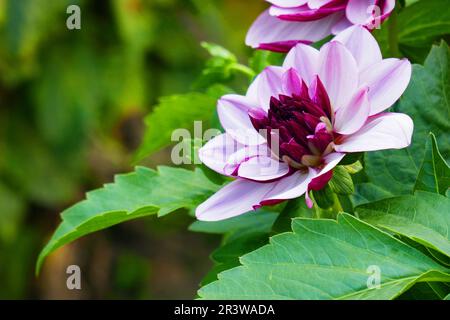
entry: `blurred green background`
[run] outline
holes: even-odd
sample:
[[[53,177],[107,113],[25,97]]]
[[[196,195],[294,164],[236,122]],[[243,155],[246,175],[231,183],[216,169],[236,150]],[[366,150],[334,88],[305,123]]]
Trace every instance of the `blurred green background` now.
[[[254,19],[266,6],[265,1],[215,0],[0,0],[0,298],[121,298],[134,299],[193,298],[201,280],[211,266],[208,256],[220,239],[185,231],[192,219],[181,212],[162,219],[149,218],[126,223],[84,238],[59,250],[48,259],[39,278],[34,277],[34,268],[37,255],[59,222],[59,212],[82,198],[85,192],[112,180],[115,173],[131,171],[133,157],[143,135],[143,118],[161,96],[190,91],[208,56],[199,42],[210,41],[225,46],[245,61],[250,51],[244,44],[245,33]],[[82,272],[82,291],[69,291],[66,287],[66,267],[72,264],[80,265]],[[81,9],[81,30],[67,30],[67,6],[77,4]],[[167,150],[143,162],[151,167],[168,162]]]

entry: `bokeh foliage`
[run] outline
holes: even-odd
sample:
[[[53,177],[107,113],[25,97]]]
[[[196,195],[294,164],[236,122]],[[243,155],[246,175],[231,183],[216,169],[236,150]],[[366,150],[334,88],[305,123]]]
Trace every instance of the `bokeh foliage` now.
[[[25,298],[42,296],[40,285],[34,277],[34,262],[41,247],[58,221],[58,214],[62,208],[79,199],[85,191],[111,180],[114,173],[128,171],[141,137],[143,115],[149,112],[160,96],[191,91],[208,56],[200,42],[213,40],[231,49],[241,57],[247,50],[242,41],[248,26],[264,5],[258,2],[185,0],[113,0],[107,1],[85,0],[1,0],[0,5],[0,284],[0,298]],[[149,261],[134,253],[127,252],[117,258],[117,270],[110,273],[116,278],[110,282],[113,297],[149,297],[144,278],[151,268]],[[67,30],[66,25],[68,4],[78,4],[81,9],[81,30]],[[123,290],[129,290],[129,296],[119,293]],[[134,278],[121,268],[129,269]]]

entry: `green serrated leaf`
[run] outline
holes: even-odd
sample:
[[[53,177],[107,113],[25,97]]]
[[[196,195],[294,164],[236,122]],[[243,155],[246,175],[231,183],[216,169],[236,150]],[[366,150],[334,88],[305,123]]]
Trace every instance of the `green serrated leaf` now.
[[[195,121],[202,121],[203,129],[208,129],[209,123],[215,110],[217,98],[201,93],[187,93],[189,94],[169,96],[161,98],[159,104],[155,107],[154,111],[147,116],[145,120],[147,128],[143,141],[136,155],[136,160],[141,160],[164,147],[172,144],[171,137],[174,130],[179,129],[193,130]]]
[[[114,183],[106,185],[101,189],[88,193],[85,200],[64,211],[61,215],[62,221],[50,240],[40,254],[37,263],[36,270],[38,274],[45,258],[56,249],[85,235],[129,220],[155,214],[162,216],[181,208],[193,208],[203,201],[213,193],[218,190],[219,186],[209,181],[203,174],[200,169],[193,171],[183,169],[167,167],[159,167],[157,171],[142,167],[137,167],[135,172],[129,174],[116,176]]]
[[[293,232],[277,235],[270,239],[269,244],[240,258],[241,266],[220,273],[216,281],[200,289],[199,296],[204,299],[394,299],[418,281],[450,281],[450,271],[420,252],[389,235],[347,214],[339,214],[337,221],[331,220],[295,219],[292,224]],[[379,288],[367,288],[373,266],[379,268],[381,277]]]
[[[430,137],[430,141],[427,143],[425,156],[414,187],[414,191],[419,190],[433,192],[445,195],[450,187],[450,168],[440,153],[435,136],[431,132]]]
[[[450,257],[450,199],[437,194],[419,191],[414,195],[410,195],[387,199],[360,206],[355,209],[361,219],[371,224],[401,235],[409,238],[423,245],[438,251]]]
[[[414,131],[412,144],[409,148],[398,150],[390,150],[379,152],[371,152],[366,154],[365,163],[365,171],[371,183],[388,193],[395,195],[408,194],[413,190],[420,167],[425,154],[425,146],[428,139],[429,132],[433,132],[436,136],[440,151],[446,161],[450,161],[450,52],[447,44],[443,41],[440,46],[433,46],[424,66],[414,65],[411,83],[403,96],[396,106],[394,111],[408,114],[414,121]]]

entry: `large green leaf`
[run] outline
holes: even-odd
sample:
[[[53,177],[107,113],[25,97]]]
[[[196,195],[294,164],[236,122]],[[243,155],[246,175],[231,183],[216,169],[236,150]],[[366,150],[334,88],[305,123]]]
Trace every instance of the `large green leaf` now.
[[[403,96],[394,109],[398,112],[402,112],[411,116],[414,121],[414,132],[412,144],[409,148],[398,150],[391,150],[380,152],[371,152],[366,155],[365,164],[366,172],[371,183],[393,195],[410,194],[415,184],[421,163],[425,154],[425,146],[429,132],[433,132],[436,136],[440,151],[446,161],[450,161],[450,69],[449,48],[444,41],[439,47],[433,46],[424,66],[414,65],[411,83]]]
[[[400,13],[398,25],[399,39],[401,44],[416,46],[423,44],[429,43],[430,39],[447,34],[450,34],[450,10],[448,10],[450,4],[450,0],[428,0],[426,1],[420,1],[406,8]]]
[[[223,239],[220,247],[215,250],[211,256],[214,266],[203,279],[201,284],[205,285],[213,281],[217,280],[217,274],[222,271],[230,269],[239,265],[239,257],[258,248],[267,243],[272,226],[280,213],[273,211],[268,211],[265,207],[257,210],[232,218],[221,221],[212,222],[200,221],[196,221],[190,225],[189,230],[196,232],[202,232],[216,234],[223,234]]]
[[[439,151],[435,136],[430,133],[430,140],[427,144],[425,157],[422,164],[414,189],[415,190],[419,190],[433,192],[445,195],[450,186],[450,168]]]
[[[418,191],[413,195],[409,195],[387,199],[360,206],[355,209],[361,219],[371,224],[388,230],[395,233],[405,236],[426,246],[445,254],[450,257],[450,199],[440,195],[432,193]]]
[[[187,93],[189,94],[169,96],[161,98],[159,104],[155,107],[154,111],[147,116],[145,120],[147,128],[143,141],[136,157],[140,160],[145,157],[162,148],[171,144],[171,138],[173,131],[180,128],[185,129],[192,130],[194,126],[194,121],[202,121],[203,130],[208,129],[209,120],[211,119],[216,105],[217,99],[206,94],[198,93]],[[196,137],[201,139],[203,137]]]
[[[401,52],[408,57],[412,58],[418,62],[422,62],[426,55],[432,43],[440,37],[450,34],[450,10],[448,10],[450,4],[450,0],[428,0],[426,1],[418,1],[411,5],[400,11],[397,17],[397,25],[396,27],[398,43]],[[375,31],[375,35],[383,50],[383,54],[387,56],[390,52],[389,43],[389,32],[391,32],[388,26],[389,22],[380,29]]]
[[[219,186],[209,181],[200,170],[190,171],[183,169],[167,167],[159,167],[157,171],[142,167],[138,167],[134,173],[117,176],[113,184],[107,184],[103,188],[87,194],[87,199],[62,212],[62,222],[59,226],[46,246],[40,254],[37,263],[38,272],[45,258],[56,249],[85,235],[129,220],[154,214],[162,216],[181,208],[193,208],[217,190]]]
[[[347,214],[340,214],[337,221],[331,220],[319,220],[300,218],[294,219],[292,224],[293,232],[282,234],[272,237],[269,244],[240,258],[241,266],[219,273],[219,280],[200,289],[199,294],[201,298],[210,299],[393,299],[417,282],[424,281],[450,281],[450,271],[435,262],[425,255],[391,236]],[[381,274],[380,288],[368,289],[368,284],[371,268],[379,267]]]

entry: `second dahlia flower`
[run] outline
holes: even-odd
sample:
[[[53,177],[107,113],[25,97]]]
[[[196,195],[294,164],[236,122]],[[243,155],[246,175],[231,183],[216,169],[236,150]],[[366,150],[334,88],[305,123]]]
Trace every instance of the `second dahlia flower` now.
[[[395,6],[395,0],[266,0],[273,5],[258,17],[247,34],[246,44],[254,48],[264,49],[273,51],[286,52],[299,42],[309,44],[320,40],[331,34],[336,34],[352,25],[362,25],[369,29],[375,28],[390,15]]]
[[[246,95],[225,95],[218,101],[218,114],[225,132],[209,141],[199,152],[200,158],[205,165],[222,174],[236,178],[199,206],[196,211],[197,219],[210,221],[225,219],[242,214],[256,208],[299,197],[305,194],[308,205],[313,206],[307,191],[322,189],[332,177],[333,168],[342,160],[347,153],[404,148],[410,144],[413,130],[413,123],[410,117],[402,113],[383,112],[398,100],[408,85],[411,75],[411,66],[408,60],[383,59],[377,42],[364,27],[356,26],[347,29],[318,50],[303,44],[298,44],[289,52],[282,67],[268,67],[254,80]]]

